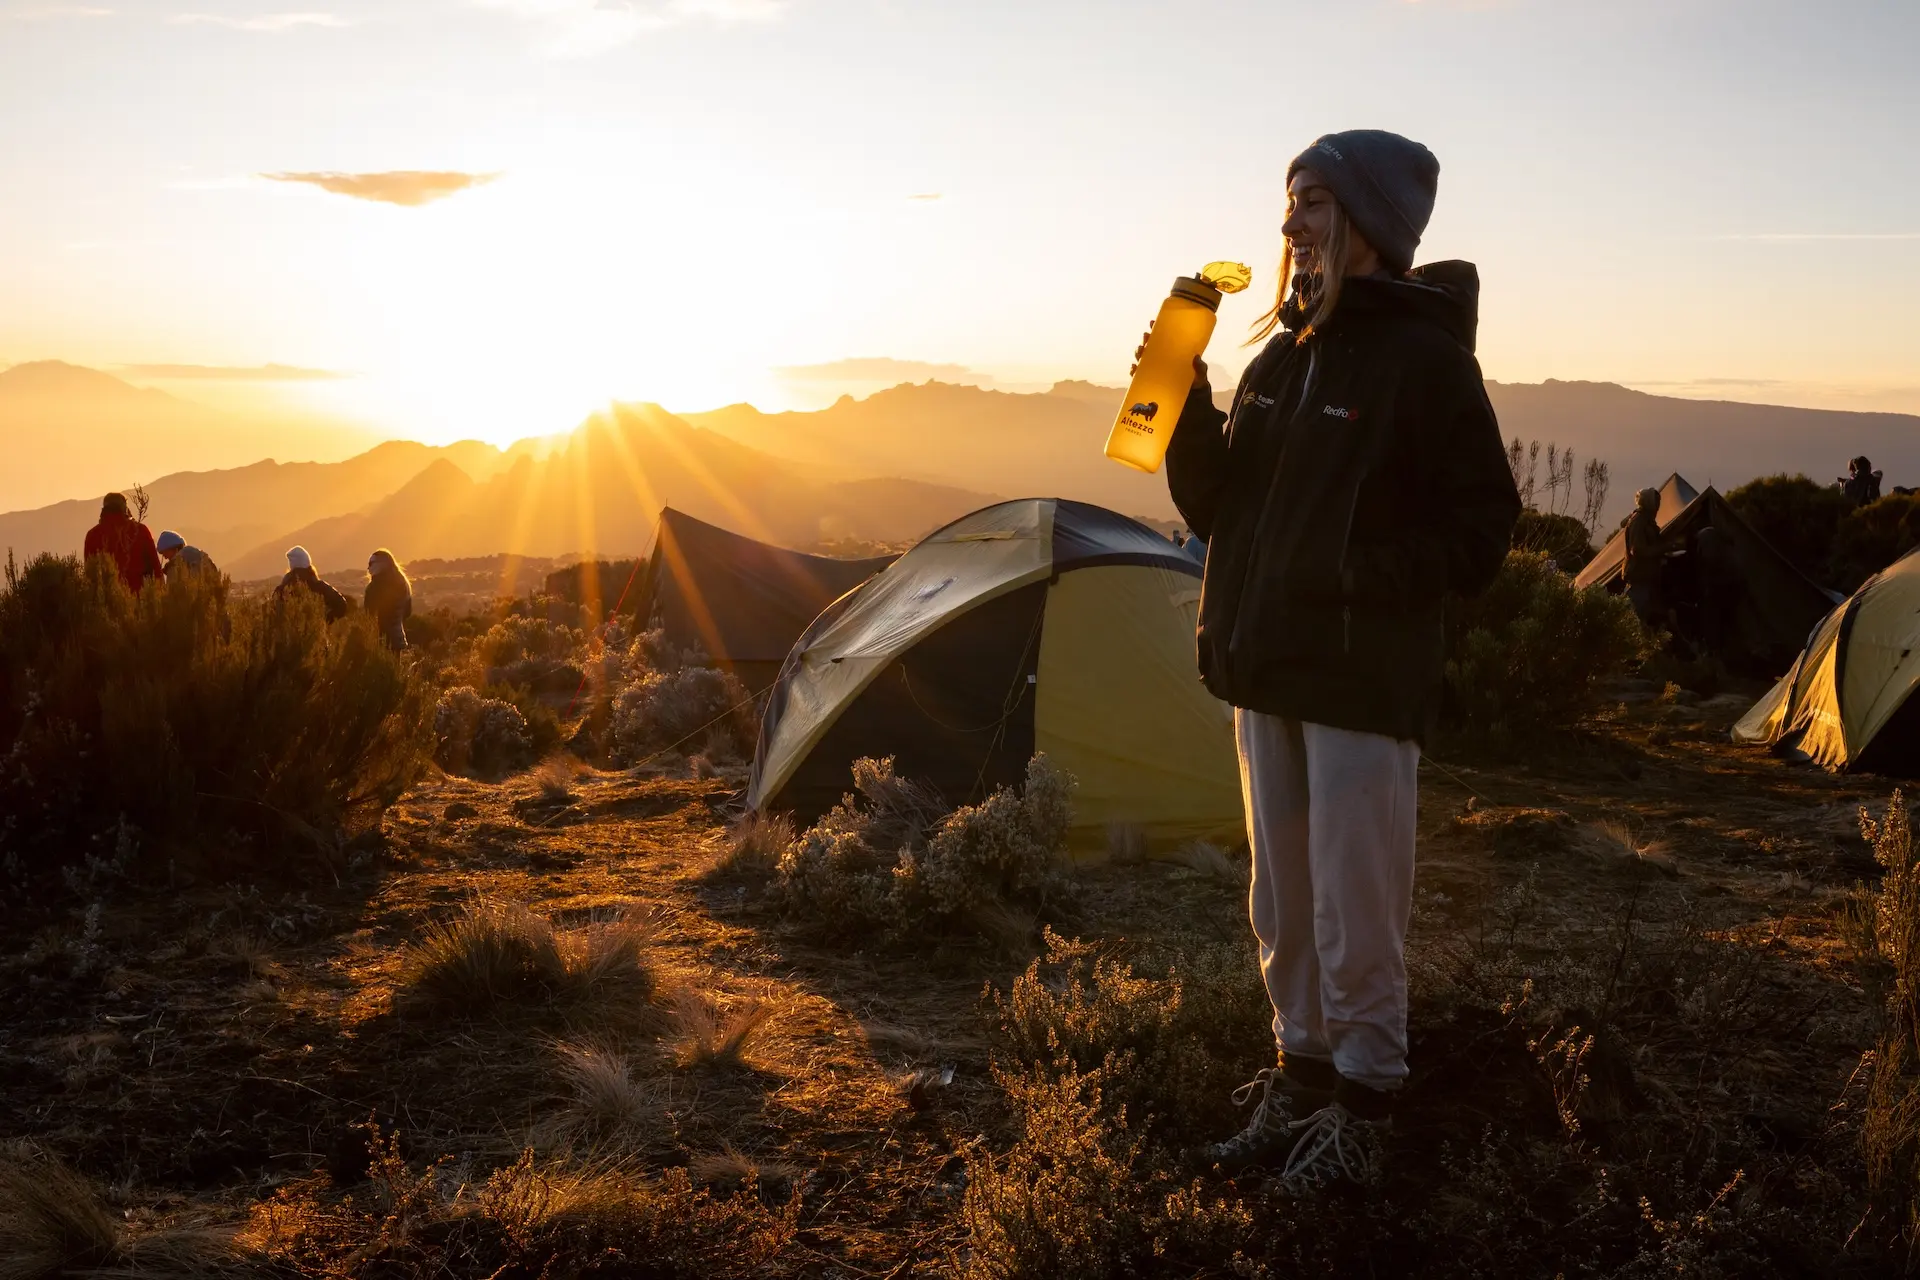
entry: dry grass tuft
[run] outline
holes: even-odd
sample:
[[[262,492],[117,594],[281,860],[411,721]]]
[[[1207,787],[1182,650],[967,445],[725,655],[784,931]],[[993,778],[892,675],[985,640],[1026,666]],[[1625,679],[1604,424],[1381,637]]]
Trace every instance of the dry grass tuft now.
[[[1651,870],[1670,877],[1679,875],[1666,841],[1641,839],[1626,823],[1614,819],[1590,825],[1587,831],[1590,846],[1603,857],[1636,869]]]
[[[651,923],[643,918],[621,916],[562,934],[549,921],[520,904],[481,901],[451,922],[433,926],[405,958],[400,988],[402,1001],[433,1011],[472,1015],[510,1003],[540,1000],[575,1001],[606,994],[615,986],[644,990],[648,983],[646,952],[653,936]]]
[[[684,987],[675,993],[673,1004],[675,1017],[682,1033],[678,1051],[682,1065],[690,1067],[719,1068],[738,1068],[746,1065],[746,1053],[754,1047],[772,1014],[771,1007],[759,999],[750,999],[729,1011],[723,1011],[711,997],[690,987]]]
[[[645,1126],[663,1115],[667,1091],[657,1082],[635,1079],[627,1056],[605,1045],[590,1043],[558,1045],[561,1062],[559,1072],[571,1096],[559,1127],[564,1132],[606,1137]]]
[[[1106,832],[1108,858],[1114,865],[1123,866],[1139,865],[1148,859],[1148,845],[1144,827],[1135,823],[1116,822],[1108,824]]]
[[[917,1029],[878,1021],[870,1021],[859,1024],[869,1047],[876,1057],[885,1056],[909,1062],[927,1061],[939,1055],[943,1044],[930,1035]]]
[[[557,753],[546,758],[533,772],[534,779],[538,785],[540,798],[551,804],[565,804],[574,798],[570,784],[579,776],[583,766],[576,760],[564,753]]]
[[[1250,882],[1250,866],[1247,861],[1235,858],[1217,844],[1203,840],[1195,840],[1182,846],[1171,855],[1171,860],[1207,877],[1226,883],[1244,886]]]
[[[780,1161],[758,1162],[729,1145],[718,1153],[696,1156],[687,1163],[688,1174],[695,1186],[729,1194],[753,1190],[783,1198],[805,1173],[800,1167]]]
[[[100,1202],[92,1185],[76,1173],[55,1161],[10,1160],[0,1166],[0,1280],[38,1280],[63,1275],[72,1268],[108,1265],[119,1258],[119,1228],[115,1218]]]
[[[239,1263],[231,1231],[205,1228],[155,1231],[136,1237],[126,1231],[117,1216],[104,1205],[93,1183],[59,1162],[19,1151],[0,1160],[0,1280],[52,1280],[67,1276],[126,1277],[136,1280],[166,1280],[235,1274]]]
[[[791,818],[786,814],[773,815],[751,812],[734,822],[725,835],[707,873],[711,876],[765,882],[773,878],[783,853],[795,842],[796,834]]]

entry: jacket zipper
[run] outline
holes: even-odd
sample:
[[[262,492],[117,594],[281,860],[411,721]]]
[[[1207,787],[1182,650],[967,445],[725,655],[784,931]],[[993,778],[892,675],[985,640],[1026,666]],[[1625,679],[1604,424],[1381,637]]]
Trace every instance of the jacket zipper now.
[[[1347,576],[1347,563],[1350,552],[1351,532],[1357,510],[1360,480],[1356,480],[1351,498],[1343,532],[1338,571],[1338,577],[1343,597],[1343,652],[1351,655],[1351,602],[1345,598],[1349,588]]]
[[[1251,552],[1242,571],[1234,622],[1226,641],[1224,657],[1229,665],[1239,650],[1238,642],[1244,619],[1244,604],[1249,583],[1255,579],[1265,546],[1264,534],[1272,511],[1273,489],[1277,482],[1284,461],[1285,447],[1283,441],[1280,455],[1276,458],[1273,476],[1269,478],[1266,495],[1253,532]],[[1299,401],[1293,416],[1280,412],[1278,399],[1267,421],[1277,429],[1287,430],[1305,405],[1312,391],[1317,369],[1318,343],[1308,347],[1308,366],[1305,372]],[[1258,390],[1249,377],[1248,387]],[[1300,349],[1297,339],[1293,350]]]

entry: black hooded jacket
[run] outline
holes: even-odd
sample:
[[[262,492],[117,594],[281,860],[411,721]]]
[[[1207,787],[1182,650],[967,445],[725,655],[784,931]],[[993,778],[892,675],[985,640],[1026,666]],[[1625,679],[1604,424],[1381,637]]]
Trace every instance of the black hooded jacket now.
[[[1216,696],[1238,707],[1402,739],[1425,740],[1438,713],[1443,672],[1442,601],[1449,592],[1472,595],[1487,587],[1504,559],[1520,503],[1473,350],[1477,314],[1478,272],[1467,262],[1423,266],[1403,278],[1349,278],[1330,321],[1303,340],[1289,330],[1272,339],[1243,375],[1229,415],[1214,407],[1208,387],[1197,386],[1185,405],[1166,458],[1171,495],[1190,527],[1209,540],[1197,641],[1201,678]]]

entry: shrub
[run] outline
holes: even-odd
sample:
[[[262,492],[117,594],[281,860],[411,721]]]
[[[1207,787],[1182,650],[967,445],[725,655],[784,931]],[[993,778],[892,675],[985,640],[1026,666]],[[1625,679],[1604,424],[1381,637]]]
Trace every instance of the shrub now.
[[[1903,494],[1891,494],[1867,505],[1850,511],[1841,519],[1834,536],[1829,576],[1838,589],[1851,592],[1920,543],[1920,498]]]
[[[511,615],[501,618],[474,643],[474,657],[484,684],[518,686],[539,692],[558,691],[578,685],[586,637],[579,629],[538,617]]]
[[[1048,930],[1045,956],[1032,962],[1006,995],[995,994],[992,1001],[1001,1045],[1022,1067],[1060,1074],[1101,1072],[1109,1095],[1147,1134],[1179,1133],[1209,1122],[1226,1094],[1272,1056],[1271,1009],[1248,948],[1223,944],[1167,965],[1161,977],[1138,974],[1130,964],[1100,954],[1092,944],[1065,940]]]
[[[131,595],[103,564],[42,555],[20,570],[10,559],[0,602],[0,814],[0,847],[44,866],[82,857],[89,843],[136,832],[127,861],[205,855],[196,836],[232,833],[224,849],[293,840],[320,851],[336,850],[341,833],[367,829],[418,775],[431,748],[429,689],[403,658],[387,652],[364,615],[326,624],[317,598],[229,600],[224,584],[188,579]]]
[[[1468,731],[1499,739],[1570,726],[1597,704],[1600,683],[1650,655],[1654,645],[1625,597],[1576,588],[1543,552],[1510,552],[1489,590],[1472,601],[1455,603],[1448,615],[1446,668],[1460,721]]]
[[[899,939],[913,934],[993,931],[995,915],[1008,906],[1045,912],[1063,899],[1066,886],[1061,855],[1071,815],[1072,779],[1038,754],[1029,763],[1022,789],[999,788],[982,803],[949,811],[930,789],[894,774],[892,759],[855,761],[853,770],[856,789],[781,852],[775,886],[785,913],[828,933]]]
[[[1130,1131],[1124,1110],[1114,1113],[1102,1095],[1112,1076],[1097,1070],[1058,1075],[994,1073],[1020,1115],[1021,1137],[1004,1156],[977,1154],[968,1160],[968,1184],[961,1212],[971,1243],[961,1275],[980,1280],[1014,1280],[1027,1277],[1098,1280],[1120,1275],[1175,1274],[1261,1274],[1243,1251],[1256,1243],[1253,1218],[1243,1205],[1176,1182],[1164,1168],[1143,1159],[1142,1143]]]
[[[1874,820],[1862,809],[1861,828],[1884,872],[1880,888],[1871,898],[1865,920],[1871,948],[1884,976],[1876,985],[1885,995],[1881,1031],[1873,1054],[1861,1135],[1869,1182],[1877,1203],[1905,1244],[1909,1263],[1920,1261],[1920,850],[1913,841],[1904,795],[1896,790],[1882,819]]]
[[[735,751],[750,751],[754,731],[747,691],[733,675],[707,666],[684,666],[672,671],[646,670],[614,697],[609,724],[611,754],[618,762],[629,765],[682,745],[711,727],[724,733],[723,741]]]
[[[1529,509],[1521,512],[1512,532],[1510,543],[1512,549],[1545,553],[1563,573],[1576,576],[1596,554],[1585,524],[1573,516]]]
[[[1826,580],[1840,523],[1852,509],[1849,500],[1836,486],[1819,484],[1805,476],[1780,474],[1755,479],[1726,493],[1729,505],[1758,533],[1806,574],[1818,581]]]
[[[524,714],[510,702],[484,696],[469,686],[459,686],[442,693],[434,714],[435,758],[448,771],[491,777],[529,765],[535,757],[535,745]]]

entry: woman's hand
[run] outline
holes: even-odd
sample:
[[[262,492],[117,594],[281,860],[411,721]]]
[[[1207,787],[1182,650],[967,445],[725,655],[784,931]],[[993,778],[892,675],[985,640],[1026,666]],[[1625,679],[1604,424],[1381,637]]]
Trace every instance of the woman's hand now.
[[[1194,376],[1192,387],[1209,386],[1208,368],[1203,358],[1195,355],[1193,362]],[[1152,328],[1151,323],[1148,331],[1143,333],[1142,340],[1134,354],[1134,361],[1129,370],[1130,377],[1136,373],[1150,337]]]

